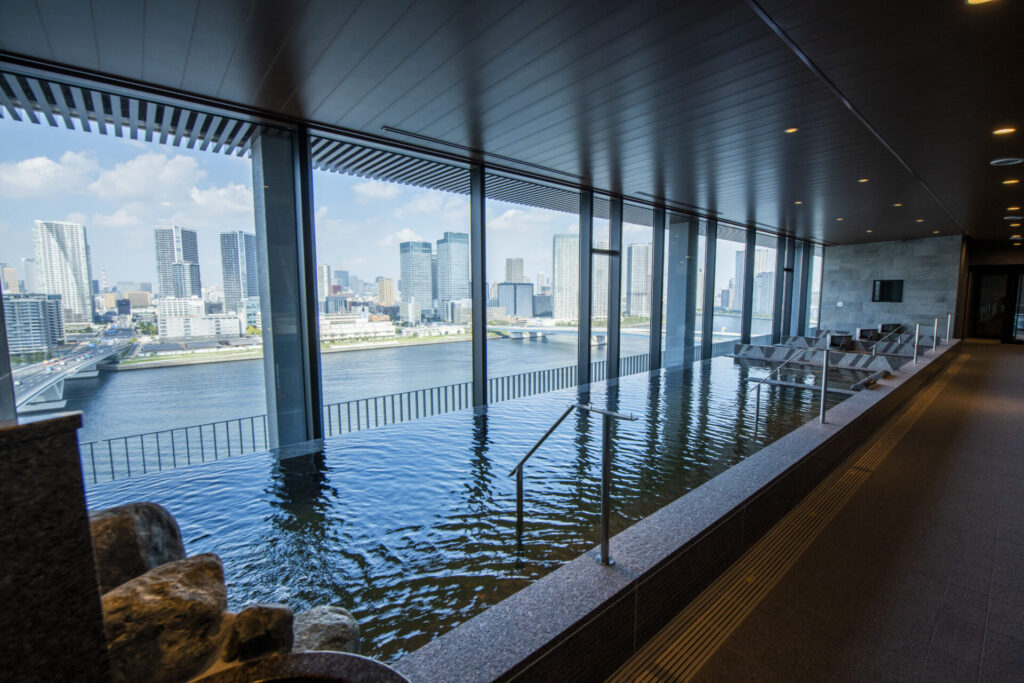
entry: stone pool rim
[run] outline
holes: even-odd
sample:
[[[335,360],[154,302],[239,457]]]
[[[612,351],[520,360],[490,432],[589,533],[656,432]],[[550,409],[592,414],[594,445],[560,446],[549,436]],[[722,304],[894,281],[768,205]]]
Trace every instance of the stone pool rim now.
[[[598,565],[591,550],[392,664],[412,681],[476,681],[511,680],[527,676],[532,679],[591,680],[606,678],[739,557],[855,449],[879,425],[937,375],[960,351],[960,339],[938,346],[936,353],[902,365],[890,378],[841,402],[827,412],[825,424],[812,420],[611,538],[612,567]]]

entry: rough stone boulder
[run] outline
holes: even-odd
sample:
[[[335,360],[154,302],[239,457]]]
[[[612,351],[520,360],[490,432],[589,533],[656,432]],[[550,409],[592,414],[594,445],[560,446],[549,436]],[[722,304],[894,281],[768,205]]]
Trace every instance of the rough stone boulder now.
[[[339,607],[323,605],[296,614],[294,618],[294,637],[293,650],[297,652],[325,650],[354,653],[358,654],[360,645],[359,625],[349,611]]]
[[[293,643],[293,613],[289,607],[281,605],[265,605],[259,604],[245,608],[235,616],[224,652],[224,661],[245,660],[272,653],[287,653],[291,651]]]
[[[185,559],[185,551],[177,522],[167,510],[158,504],[142,502],[130,504],[90,513],[90,523],[99,587],[102,594],[165,563]]]
[[[225,616],[226,592],[221,561],[215,554],[202,554],[190,558],[164,564],[102,595],[102,602],[113,681],[143,681],[154,683],[169,683],[187,680],[208,667],[216,658],[223,640],[222,625]]]

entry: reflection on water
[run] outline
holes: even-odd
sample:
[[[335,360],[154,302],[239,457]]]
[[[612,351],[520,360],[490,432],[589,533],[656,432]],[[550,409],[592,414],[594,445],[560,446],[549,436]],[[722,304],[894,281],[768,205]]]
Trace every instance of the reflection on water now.
[[[329,439],[322,454],[279,460],[268,454],[255,454],[98,486],[87,492],[91,508],[147,499],[166,505],[179,520],[189,553],[216,552],[224,559],[231,609],[256,601],[287,603],[297,610],[317,604],[337,604],[352,610],[363,626],[363,653],[391,662],[596,545],[600,513],[601,416],[575,413],[549,439],[524,468],[525,522],[521,544],[515,541],[515,479],[507,474],[570,402],[580,401],[639,416],[638,422],[612,422],[613,489],[613,535],[816,416],[817,393],[773,385],[762,390],[760,420],[755,424],[752,393],[743,376],[761,377],[768,371],[717,358],[690,368],[625,377],[616,384],[560,391],[498,404],[479,414],[463,411]],[[813,373],[795,369],[782,379],[793,382],[813,382]],[[843,397],[829,394],[833,404]]]

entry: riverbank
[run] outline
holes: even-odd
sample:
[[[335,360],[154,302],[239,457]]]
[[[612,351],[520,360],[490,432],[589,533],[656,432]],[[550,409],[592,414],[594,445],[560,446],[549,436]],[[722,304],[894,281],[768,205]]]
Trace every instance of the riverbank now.
[[[256,350],[234,350],[177,354],[170,356],[158,356],[146,358],[137,358],[106,366],[99,366],[105,371],[129,371],[158,368],[260,359],[263,357],[262,346]],[[420,346],[447,343],[470,342],[472,337],[468,335],[449,335],[426,338],[399,338],[375,342],[363,342],[347,344],[321,345],[322,354],[412,346]],[[503,338],[499,334],[489,333],[488,338],[493,339]]]

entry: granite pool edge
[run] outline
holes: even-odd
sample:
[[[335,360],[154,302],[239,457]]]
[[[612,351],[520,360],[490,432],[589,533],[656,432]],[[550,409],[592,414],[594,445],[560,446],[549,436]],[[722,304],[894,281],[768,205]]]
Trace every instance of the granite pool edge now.
[[[917,363],[906,363],[893,377],[851,397],[827,411],[825,425],[815,419],[613,537],[610,545],[614,566],[601,566],[590,551],[392,664],[412,681],[482,681],[518,679],[593,680],[608,676],[716,578],[857,447],[861,441],[945,367],[961,350],[958,339]]]

